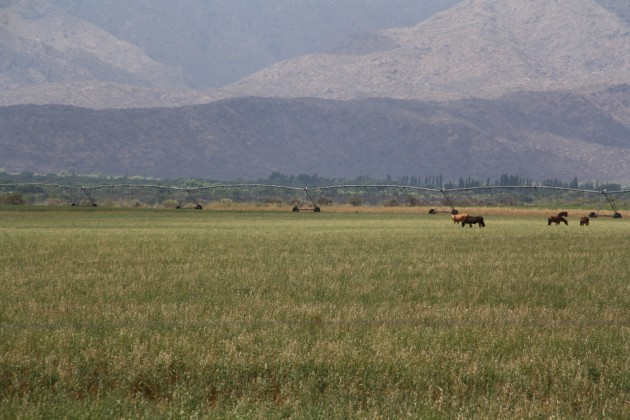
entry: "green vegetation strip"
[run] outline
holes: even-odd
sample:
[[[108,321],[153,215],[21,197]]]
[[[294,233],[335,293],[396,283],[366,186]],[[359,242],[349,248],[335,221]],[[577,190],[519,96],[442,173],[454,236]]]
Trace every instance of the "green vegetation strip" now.
[[[589,227],[581,227],[574,216],[567,226],[547,226],[546,216],[487,216],[487,228],[461,228],[444,215],[412,214],[360,214],[19,208],[0,208],[0,418],[31,417],[333,417],[624,417],[630,409],[630,222],[608,218],[591,220]]]

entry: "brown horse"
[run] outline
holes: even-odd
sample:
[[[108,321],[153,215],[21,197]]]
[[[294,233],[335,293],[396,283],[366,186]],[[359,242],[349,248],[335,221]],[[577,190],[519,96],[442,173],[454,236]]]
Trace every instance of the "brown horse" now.
[[[588,226],[589,224],[589,217],[587,216],[582,216],[580,219],[580,226]]]
[[[561,215],[560,214],[556,216],[549,216],[548,219],[548,225],[550,225],[553,223],[555,223],[557,225],[561,224],[559,223],[565,223],[563,224],[568,225],[568,221]]]
[[[472,228],[473,223],[474,224],[478,224],[480,228],[486,226],[484,222],[484,218],[481,216],[466,216],[466,217],[462,222],[461,226],[464,227],[467,223]]]
[[[468,215],[466,214],[453,214],[451,215],[453,222],[454,220],[454,224],[458,224],[463,221],[464,221],[467,216],[468,218]]]

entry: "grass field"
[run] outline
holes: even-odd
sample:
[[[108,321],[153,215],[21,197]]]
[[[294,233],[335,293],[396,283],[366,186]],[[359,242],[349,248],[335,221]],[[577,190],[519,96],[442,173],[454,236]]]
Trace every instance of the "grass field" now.
[[[16,208],[0,208],[0,418],[115,418],[246,417],[269,418],[408,417],[451,418],[494,417],[626,418],[630,410],[630,219],[595,218],[588,227],[580,227],[575,216],[569,218],[569,226],[547,226],[545,211],[480,210],[486,217],[487,228],[459,228],[447,216],[422,213],[330,212],[135,210]]]

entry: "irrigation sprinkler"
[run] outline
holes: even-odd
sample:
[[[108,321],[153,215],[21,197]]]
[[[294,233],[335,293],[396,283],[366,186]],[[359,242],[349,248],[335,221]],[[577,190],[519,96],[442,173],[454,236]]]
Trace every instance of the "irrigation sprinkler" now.
[[[88,192],[86,187],[82,186],[80,190],[85,194],[89,201],[91,207],[97,207],[97,204],[95,200]],[[76,203],[72,203],[71,206],[77,206],[80,204]]]
[[[315,203],[315,202],[309,192],[308,187],[305,187],[303,190],[304,193],[302,199],[299,204],[294,205],[292,209],[293,212],[306,211],[320,212],[322,210]],[[313,207],[304,207],[304,203],[307,199],[311,202],[312,206]]]
[[[603,217],[611,217],[617,219],[623,218],[622,216],[618,211],[615,203],[612,197],[605,188],[601,193],[603,197],[598,208],[597,212],[591,212],[588,216],[592,218]],[[607,203],[609,204],[613,211],[613,215],[605,214],[600,214],[602,207]]]
[[[190,188],[187,187],[185,190],[186,195],[185,196],[176,207],[176,209],[180,209],[183,208],[184,203],[189,199],[196,204],[194,208],[197,210],[201,210],[203,209],[202,205],[198,202],[192,193],[191,194]]]
[[[437,210],[432,208],[429,210],[429,214],[450,214],[455,215],[459,214],[458,210],[454,208],[453,202],[452,201],[448,194],[446,189],[442,187],[441,191],[446,201],[451,208],[451,210],[449,211],[441,210]]]

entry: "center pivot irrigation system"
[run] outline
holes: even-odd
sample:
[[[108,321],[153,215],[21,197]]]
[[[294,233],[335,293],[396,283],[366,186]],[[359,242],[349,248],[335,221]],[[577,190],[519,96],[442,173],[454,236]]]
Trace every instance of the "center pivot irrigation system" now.
[[[480,206],[544,206],[555,208],[570,206],[595,209],[588,216],[622,218],[618,208],[618,202],[630,207],[630,189],[613,191],[543,186],[487,186],[445,189],[392,185],[338,185],[310,188],[260,184],[223,184],[195,187],[183,187],[133,184],[81,186],[37,183],[0,184],[0,202],[10,203],[7,197],[17,194],[26,204],[42,204],[98,207],[121,206],[158,206],[201,210],[205,204],[218,203],[245,203],[290,204],[293,212],[307,211],[320,212],[322,206],[334,204],[396,206],[401,205],[430,207],[429,214],[459,214],[456,205],[469,207]],[[605,207],[609,207],[613,213],[603,212]]]

